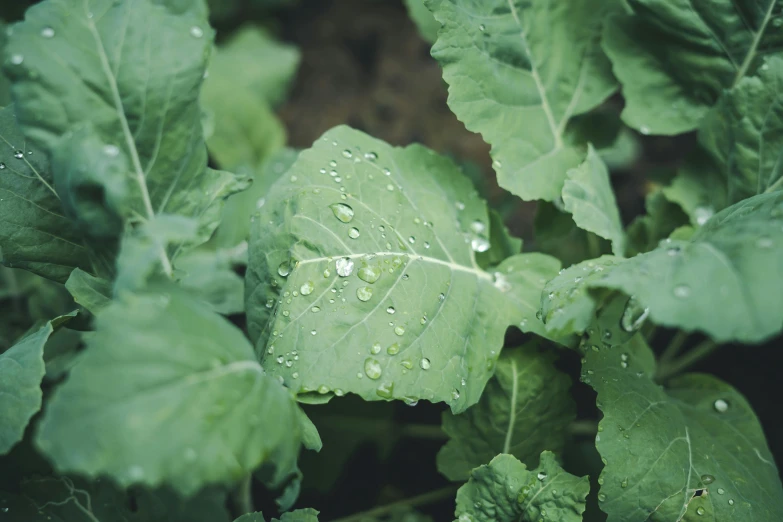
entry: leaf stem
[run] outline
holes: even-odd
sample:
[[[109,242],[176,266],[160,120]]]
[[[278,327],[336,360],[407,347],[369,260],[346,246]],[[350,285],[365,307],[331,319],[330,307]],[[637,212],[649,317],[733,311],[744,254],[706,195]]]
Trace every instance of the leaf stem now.
[[[376,518],[387,514],[400,507],[416,507],[436,502],[443,499],[453,496],[460,485],[450,485],[443,488],[381,506],[332,521],[333,522],[358,522],[367,519]]]
[[[659,365],[665,365],[679,354],[683,346],[689,335],[688,333],[679,330],[672,339],[659,360]]]
[[[681,373],[690,367],[694,364],[708,356],[720,346],[710,339],[707,339],[680,357],[669,363],[663,364],[659,367],[656,377],[657,381],[664,381]]]
[[[232,499],[238,516],[254,512],[255,510],[254,504],[252,498],[252,474],[248,474],[241,480],[232,494]]]
[[[400,435],[403,437],[423,439],[444,440],[448,438],[445,432],[442,430],[440,425],[416,424],[407,424],[400,427]]]

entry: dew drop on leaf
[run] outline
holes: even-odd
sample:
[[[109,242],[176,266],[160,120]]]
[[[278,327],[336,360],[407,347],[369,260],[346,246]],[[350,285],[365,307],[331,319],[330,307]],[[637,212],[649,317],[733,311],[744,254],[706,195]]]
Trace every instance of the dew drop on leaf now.
[[[377,156],[378,157],[376,153],[371,151],[364,154],[364,158],[368,160],[373,161],[377,160]]]
[[[41,30],[41,35],[45,38],[53,38],[55,34],[55,32],[53,28],[49,27],[46,27]]]
[[[486,251],[490,249],[490,244],[488,240],[482,237],[476,237],[471,240],[471,247],[473,251],[481,253]]]
[[[377,387],[376,391],[376,395],[382,398],[386,399],[390,399],[393,397],[394,383],[382,383]]]
[[[735,501],[733,499],[729,499],[728,502],[729,505],[734,505]]]
[[[703,226],[710,219],[714,213],[714,211],[711,207],[703,206],[699,206],[694,209],[693,214],[696,222],[699,226]]]
[[[725,494],[725,490],[722,488],[718,488],[717,491],[718,494],[721,495]]]
[[[704,485],[708,485],[714,482],[715,481],[715,477],[711,475],[707,474],[703,474],[705,475],[701,475],[701,481]]]
[[[193,26],[190,30],[190,35],[194,37],[195,38],[201,38],[204,34],[202,29],[201,28],[197,26]]]
[[[335,265],[336,271],[339,276],[343,277],[347,277],[351,275],[353,271],[354,266],[354,262],[348,257],[344,257],[336,260]]]
[[[380,268],[373,266],[366,266],[361,268],[360,268],[357,275],[362,280],[366,282],[371,284],[376,282],[379,278],[382,272]]]
[[[621,326],[624,331],[631,333],[639,330],[648,316],[650,311],[649,307],[645,307],[641,306],[634,296],[631,296],[627,302],[621,318]]]
[[[312,281],[307,281],[301,285],[300,290],[301,295],[305,296],[311,294],[314,288],[314,285]]]
[[[357,239],[360,235],[358,228],[354,227],[350,229],[348,234],[351,239]]]
[[[371,354],[376,355],[380,352],[382,348],[380,344],[381,343],[375,343],[371,346],[370,350]]]
[[[725,413],[729,408],[729,404],[726,400],[722,399],[718,399],[714,401],[713,406],[715,410],[719,413]]]
[[[6,168],[6,164],[1,162],[0,163],[0,170],[4,170]]]
[[[431,366],[431,361],[427,358],[422,358],[420,362],[420,367],[424,370],[428,370]]]
[[[366,358],[364,365],[364,373],[371,379],[376,380],[380,378],[382,373],[382,369],[380,363],[376,359],[370,358]]]
[[[399,344],[395,342],[388,347],[386,351],[388,355],[393,355],[391,356],[398,354],[400,350],[400,348]]]
[[[673,289],[673,293],[675,297],[683,299],[689,297],[691,293],[690,287],[686,285],[678,285]]]
[[[291,270],[290,263],[287,261],[281,263],[278,267],[278,274],[282,277],[286,277],[290,274]]]
[[[394,332],[397,336],[401,336],[404,335],[405,331],[405,328],[401,326],[398,326],[394,328]]]
[[[540,482],[541,481],[545,480],[547,477],[547,473],[542,471],[537,474],[537,477]]]
[[[343,157],[347,158],[351,158],[352,157],[352,153],[350,150],[346,149],[342,151],[342,153]]]
[[[387,306],[386,312],[389,314],[394,314],[396,310],[395,309],[394,307],[390,306],[388,308]]]
[[[696,511],[697,514],[701,516],[702,515],[704,515],[706,511],[705,510],[703,507],[698,507]]]
[[[356,289],[356,295],[360,301],[365,302],[370,300],[373,294],[373,289],[367,286],[363,286]]]
[[[16,150],[14,154],[14,157],[17,159],[23,159],[24,155],[23,151],[19,150]]]
[[[330,208],[335,216],[338,220],[344,223],[349,223],[353,219],[354,215],[353,209],[349,205],[341,203],[335,203],[330,205]]]
[[[19,65],[23,63],[24,57],[20,54],[13,54],[10,58],[10,62],[15,65]]]

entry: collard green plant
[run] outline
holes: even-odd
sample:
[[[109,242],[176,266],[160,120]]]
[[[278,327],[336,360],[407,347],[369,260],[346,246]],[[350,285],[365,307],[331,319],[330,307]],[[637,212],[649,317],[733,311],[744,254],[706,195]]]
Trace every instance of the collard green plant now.
[[[404,3],[442,69],[455,116],[492,146],[488,161],[505,191],[503,208],[490,208],[482,197],[493,183],[477,166],[466,176],[460,149],[437,153],[422,144],[395,146],[341,124],[301,150],[286,147],[286,98],[298,66],[316,61],[279,37],[298,35],[304,7],[281,16],[266,3],[213,5],[218,41],[204,0],[42,0],[2,31],[0,90],[0,271],[0,520],[262,522],[344,522],[519,521],[775,521],[783,519],[783,488],[775,461],[781,457],[769,404],[748,394],[746,378],[699,365],[718,348],[758,359],[780,342],[783,324],[783,60],[780,55],[783,5],[776,0],[578,0],[414,0]],[[374,38],[342,41],[369,75],[377,58]],[[518,222],[518,200],[540,200],[534,223]],[[534,229],[535,239],[524,244],[511,231]],[[429,481],[435,489],[407,497],[408,489]]]

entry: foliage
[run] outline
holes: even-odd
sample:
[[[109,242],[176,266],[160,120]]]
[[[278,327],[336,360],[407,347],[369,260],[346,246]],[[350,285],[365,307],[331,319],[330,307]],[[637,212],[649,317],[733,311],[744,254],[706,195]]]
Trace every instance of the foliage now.
[[[279,10],[285,2],[208,2],[201,0],[42,0],[0,36],[4,64],[0,78],[0,426],[0,520],[318,522],[310,499],[327,499],[351,470],[363,483],[338,512],[323,516],[344,521],[426,522],[439,502],[460,521],[571,521],[778,520],[783,518],[783,486],[765,430],[739,383],[688,370],[723,344],[752,355],[779,341],[783,327],[783,59],[780,55],[783,5],[774,0],[584,0],[580,2],[444,0],[411,0],[404,3],[442,69],[453,113],[491,146],[491,163],[508,204],[491,210],[481,195],[492,183],[421,144],[398,147],[341,124],[302,151],[286,147],[286,129],[275,111],[284,103],[302,57],[297,47],[281,41],[274,28],[293,19]],[[686,149],[663,181],[643,159],[652,134]],[[410,497],[386,482],[373,484],[378,470],[412,480],[431,471],[445,487]],[[539,201],[532,244],[515,237],[515,197]],[[621,188],[635,178],[644,212],[629,212]],[[403,448],[413,437],[431,459],[406,465]]]

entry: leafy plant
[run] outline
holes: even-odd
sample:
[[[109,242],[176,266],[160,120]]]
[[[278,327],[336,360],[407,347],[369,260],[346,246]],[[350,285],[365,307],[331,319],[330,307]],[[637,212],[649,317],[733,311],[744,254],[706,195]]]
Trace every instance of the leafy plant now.
[[[237,27],[215,46],[206,3],[199,0],[43,0],[6,30],[0,102],[0,312],[0,520],[264,521],[254,504],[276,502],[281,522],[317,522],[315,508],[293,509],[305,488],[327,493],[367,442],[376,443],[385,461],[402,439],[433,442],[430,458],[450,485],[373,507],[356,493],[339,521],[428,521],[428,505],[447,502],[458,521],[579,521],[780,520],[783,516],[783,486],[761,423],[742,392],[713,375],[688,371],[718,348],[760,352],[783,331],[783,58],[780,51],[783,8],[777,1],[585,0],[579,2],[431,0],[405,2],[442,67],[453,114],[487,141],[499,185],[522,200],[541,200],[535,224],[537,251],[526,251],[491,208],[455,161],[418,144],[398,148],[344,125],[328,130],[307,150],[285,149],[285,129],[273,111],[284,99],[300,60],[299,51],[258,26]],[[692,133],[695,138],[674,173],[663,181],[649,169],[645,212],[628,220],[617,204],[618,173],[630,168],[649,137]],[[404,422],[391,403],[416,406],[431,422]],[[214,17],[228,28],[242,6],[233,2]],[[422,402],[448,405],[439,414]]]

